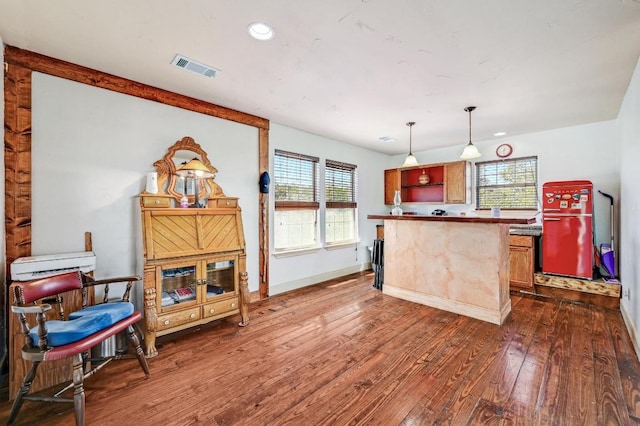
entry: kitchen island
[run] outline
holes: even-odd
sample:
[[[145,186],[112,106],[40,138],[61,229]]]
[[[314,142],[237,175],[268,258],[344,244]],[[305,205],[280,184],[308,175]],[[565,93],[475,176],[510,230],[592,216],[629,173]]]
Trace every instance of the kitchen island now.
[[[497,324],[502,324],[511,311],[509,292],[509,229],[511,224],[529,224],[535,222],[535,218],[479,217],[402,215],[396,216],[388,215],[368,215],[368,219],[384,220],[384,274],[383,293],[392,296]]]

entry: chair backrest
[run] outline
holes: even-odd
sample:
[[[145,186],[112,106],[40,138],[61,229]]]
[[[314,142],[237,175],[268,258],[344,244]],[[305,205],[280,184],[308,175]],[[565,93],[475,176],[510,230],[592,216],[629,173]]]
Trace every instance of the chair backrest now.
[[[76,271],[31,281],[23,282],[14,282],[15,286],[15,294],[16,302],[20,304],[27,304],[43,298],[54,296],[58,294],[73,290],[81,290],[83,286],[82,279],[80,271]]]

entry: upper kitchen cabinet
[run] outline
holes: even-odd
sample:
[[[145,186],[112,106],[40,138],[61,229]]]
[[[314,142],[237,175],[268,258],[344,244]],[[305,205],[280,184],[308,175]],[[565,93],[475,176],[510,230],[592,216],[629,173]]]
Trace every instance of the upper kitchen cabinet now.
[[[456,161],[458,162],[447,163],[444,165],[445,177],[445,204],[465,204],[470,201],[471,197],[470,173],[471,167],[470,162],[466,161]]]
[[[464,204],[470,201],[470,163],[466,161],[457,161],[449,163],[428,164],[407,168],[389,169],[385,171],[385,204],[392,205],[395,191],[400,189],[402,202],[407,203]]]
[[[384,199],[386,205],[393,205],[393,202],[396,190],[400,190],[401,184],[401,169],[389,169],[384,171]]]

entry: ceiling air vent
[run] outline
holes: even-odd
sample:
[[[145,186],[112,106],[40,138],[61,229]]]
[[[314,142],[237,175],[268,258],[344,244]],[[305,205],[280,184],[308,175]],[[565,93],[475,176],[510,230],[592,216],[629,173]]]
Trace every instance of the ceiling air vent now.
[[[178,67],[183,68],[188,70],[211,78],[216,77],[220,70],[200,63],[178,54],[173,58],[172,64]]]

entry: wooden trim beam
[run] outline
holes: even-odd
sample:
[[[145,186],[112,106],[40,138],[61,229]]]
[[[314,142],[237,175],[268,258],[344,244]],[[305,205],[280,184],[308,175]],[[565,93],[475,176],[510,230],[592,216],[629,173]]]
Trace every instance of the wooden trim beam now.
[[[269,120],[147,85],[61,60],[7,45],[4,49],[5,71],[5,218],[6,244],[6,275],[9,280],[11,262],[19,257],[31,255],[31,76],[34,71],[77,82],[215,117],[255,127],[259,130],[259,152],[258,169],[260,174],[269,170]],[[259,194],[260,211],[259,222],[260,295],[264,298],[268,296],[269,258],[269,217],[268,194]],[[267,208],[263,212],[263,202]]]
[[[269,294],[269,200],[268,193],[259,193],[259,269],[259,293],[260,299],[268,298]],[[264,172],[269,172],[269,130],[261,128],[259,131],[259,177]]]
[[[269,129],[269,120],[213,104],[197,99],[185,96],[99,71],[11,46],[5,46],[5,62],[12,65],[17,65],[31,70],[97,87],[188,110],[244,124],[262,129]]]
[[[5,106],[4,139],[5,195],[6,277],[10,281],[10,264],[19,257],[31,255],[31,100],[31,69],[20,66],[11,65],[5,68],[4,85]]]

